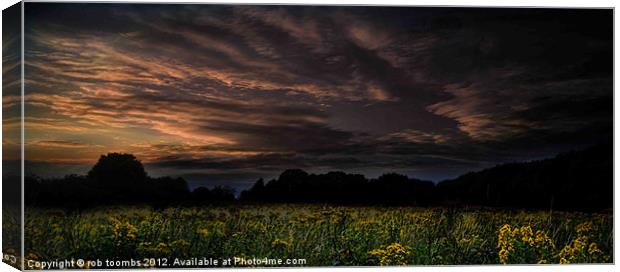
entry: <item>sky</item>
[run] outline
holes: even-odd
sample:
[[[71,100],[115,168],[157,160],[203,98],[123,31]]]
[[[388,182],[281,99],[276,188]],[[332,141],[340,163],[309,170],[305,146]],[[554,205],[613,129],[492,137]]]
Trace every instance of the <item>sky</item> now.
[[[25,3],[25,138],[27,172],[43,176],[60,176],[71,173],[84,174],[102,154],[113,152],[131,153],[143,162],[151,176],[181,176],[195,185],[224,185],[236,188],[247,187],[260,177],[270,179],[293,167],[316,173],[343,171],[375,177],[391,171],[422,179],[437,181],[502,163],[540,159],[611,139],[613,124],[612,10],[432,8],[396,7],[92,4]]]

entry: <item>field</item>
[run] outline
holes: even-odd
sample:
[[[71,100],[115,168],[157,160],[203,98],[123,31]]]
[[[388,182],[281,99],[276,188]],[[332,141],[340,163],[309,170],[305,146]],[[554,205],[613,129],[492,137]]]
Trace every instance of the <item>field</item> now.
[[[144,207],[108,208],[72,213],[49,209],[27,209],[25,236],[26,260],[82,259],[87,260],[105,259],[122,260],[152,258],[166,258],[169,266],[175,258],[265,258],[304,259],[306,266],[407,265],[535,263],[612,263],[613,225],[611,213],[599,214],[552,212],[505,211],[482,209],[404,208],[390,207],[337,207],[314,205],[271,205],[267,206],[244,206],[153,209]]]

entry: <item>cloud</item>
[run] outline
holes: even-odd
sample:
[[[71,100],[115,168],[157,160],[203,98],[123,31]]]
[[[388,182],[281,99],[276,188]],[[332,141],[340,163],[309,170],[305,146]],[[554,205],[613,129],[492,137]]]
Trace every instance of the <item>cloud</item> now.
[[[72,149],[76,149],[74,148],[80,149],[84,148],[101,147],[103,146],[98,145],[94,145],[78,142],[73,141],[57,140],[47,140],[43,141],[35,141],[28,144],[30,145],[34,145],[43,148],[53,148]]]
[[[536,123],[529,123],[524,120],[512,119],[507,116],[512,111],[509,104],[501,98],[496,96],[489,96],[488,92],[477,90],[475,85],[461,86],[447,85],[445,91],[453,95],[452,99],[434,104],[427,107],[430,112],[450,118],[455,119],[458,123],[459,130],[476,140],[496,140],[516,134],[525,132],[529,129],[535,127]]]
[[[428,106],[427,110],[435,114],[451,118],[457,121],[459,130],[475,140],[482,141],[505,141],[515,138],[534,137],[533,132],[551,135],[562,132],[572,132],[592,129],[591,124],[607,128],[611,126],[609,119],[610,104],[603,101],[611,102],[610,81],[598,79],[585,79],[577,81],[573,80],[532,84],[526,84],[518,83],[514,78],[522,75],[517,74],[504,78],[500,75],[490,75],[494,80],[493,84],[486,80],[465,85],[451,84],[445,86],[445,91],[453,96],[450,100],[444,101]]]
[[[411,129],[407,129],[399,132],[392,133],[383,138],[383,140],[400,139],[410,142],[415,143],[427,144],[432,143],[437,143],[439,144],[444,143],[450,140],[449,136],[443,134],[439,134],[423,132],[418,130]]]
[[[156,172],[217,179],[268,176],[287,168],[353,170],[366,173],[391,170],[412,173],[431,173],[435,179],[443,169],[467,171],[500,162],[552,155],[573,145],[598,141],[611,132],[612,61],[610,14],[604,11],[563,12],[556,10],[505,9],[501,10],[358,7],[198,5],[189,9],[182,5],[75,5],[31,3],[26,28],[26,132],[31,157],[53,162],[92,162],[103,152],[129,152],[137,155]],[[17,99],[7,96],[5,107],[17,104]],[[8,127],[16,128],[15,119],[4,119]],[[73,21],[62,20],[71,14]]]
[[[389,32],[384,29],[367,24],[358,21],[356,24],[352,24],[348,29],[348,34],[353,41],[359,46],[371,50],[377,50],[382,48],[392,43]]]

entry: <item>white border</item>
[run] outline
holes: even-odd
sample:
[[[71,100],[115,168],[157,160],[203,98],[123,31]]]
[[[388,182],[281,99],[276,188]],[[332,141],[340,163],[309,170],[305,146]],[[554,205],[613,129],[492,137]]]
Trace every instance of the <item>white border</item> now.
[[[547,0],[543,1],[523,0],[518,1],[514,0],[421,0],[412,1],[398,0],[306,0],[290,0],[286,1],[270,0],[265,1],[249,0],[221,0],[217,1],[179,0],[153,0],[147,1],[143,0],[127,1],[111,0],[89,1],[40,1],[32,0],[27,2],[107,2],[126,3],[130,2],[143,3],[188,3],[207,4],[211,3],[230,4],[238,3],[259,4],[283,4],[348,5],[369,5],[420,6],[451,6],[474,7],[538,7],[561,8],[579,7],[584,8],[614,8],[616,5],[615,1],[605,0]],[[488,265],[486,266],[425,266],[378,268],[323,268],[325,267],[299,269],[291,268],[283,269],[287,271],[385,271],[471,271],[481,272],[502,270],[517,271],[609,271],[618,265],[552,265],[542,266],[520,265],[506,266]],[[617,235],[618,217],[615,211],[619,210],[619,203],[614,199],[614,246],[614,260],[618,262],[619,255]],[[617,45],[615,38],[619,23],[615,20],[615,10],[614,12],[614,93],[615,95],[615,80],[619,77],[615,66],[617,59],[616,51]],[[614,142],[620,139],[620,130],[617,125],[618,113],[614,107]],[[614,144],[614,182],[616,169],[620,168],[620,163],[616,158],[618,147]],[[16,270],[3,262],[0,266],[0,271],[14,271]],[[19,1],[1,1],[0,6],[4,9]],[[209,269],[209,271],[245,271],[245,269]],[[620,98],[614,95],[614,105],[618,105]],[[618,195],[618,186],[614,186],[614,196]],[[23,65],[22,67],[22,94],[23,90]],[[185,271],[179,269],[161,271]],[[0,22],[0,37],[1,35],[1,20]],[[3,115],[0,110],[0,120]],[[3,133],[0,129],[0,138]],[[24,154],[22,149],[22,159]],[[0,172],[2,167],[0,163]],[[2,149],[0,145],[0,153]]]
[[[25,0],[25,2],[110,2],[129,3],[127,2],[138,3],[151,3],[155,2],[166,3],[192,3],[201,4],[236,3],[259,4],[286,4],[309,5],[323,4],[326,5],[370,5],[415,6],[458,6],[515,7],[591,7],[615,7],[614,1],[604,0],[576,1],[578,0],[544,0],[546,1],[524,0],[519,1],[511,0],[440,0],[436,1],[422,0],[409,1],[403,0],[386,0],[382,1],[374,0],[292,0],[285,1],[273,0],[260,1],[262,0],[218,0],[214,1],[186,0],[137,0],[133,1],[121,0]]]
[[[24,247],[25,241],[25,193],[24,188],[25,184],[25,144],[24,146],[25,138],[25,93],[25,83],[24,46],[25,45],[24,24],[25,20],[24,15],[24,2],[21,2],[20,8],[21,10],[21,42],[20,40],[21,48],[20,64],[21,76],[20,80],[21,90],[21,106],[20,143],[20,160],[21,174],[20,178],[21,184],[21,219],[21,233],[20,235],[21,245],[20,249],[22,258],[20,263],[22,270],[24,267],[24,261],[25,251]]]

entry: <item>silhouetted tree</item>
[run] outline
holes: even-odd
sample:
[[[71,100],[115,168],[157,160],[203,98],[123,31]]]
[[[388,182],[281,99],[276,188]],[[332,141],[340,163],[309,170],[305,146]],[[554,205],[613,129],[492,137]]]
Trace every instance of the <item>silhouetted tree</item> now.
[[[512,163],[500,165],[477,172],[468,173],[452,180],[444,181],[438,184],[438,190],[444,202],[455,204],[501,207],[583,210],[597,210],[611,208],[613,204],[613,144],[601,144],[579,151],[575,151],[562,154],[550,159],[520,163]]]
[[[191,200],[194,204],[202,205],[217,204],[230,203],[235,201],[234,190],[224,187],[218,186],[210,190],[205,187],[199,187],[194,190],[191,194],[192,195]]]
[[[324,174],[310,174],[298,169],[291,169],[283,172],[278,179],[271,180],[266,185],[262,179],[256,182],[252,188],[241,193],[241,200],[255,202],[327,203],[357,205],[429,205],[433,200],[435,188],[433,183],[408,178],[407,176],[396,174],[386,174],[375,180],[368,181],[363,175],[349,174],[342,172],[331,172]]]
[[[468,173],[454,179],[441,182],[436,186],[433,182],[420,180],[395,173],[388,173],[370,181],[362,175],[334,171],[324,174],[311,174],[299,169],[287,169],[277,178],[265,183],[263,179],[257,180],[253,186],[240,194],[240,201],[267,203],[326,203],[350,205],[414,205],[418,206],[441,205],[467,205],[518,208],[585,210],[611,209],[613,202],[613,144],[604,144],[591,147],[584,150],[565,153],[550,159],[529,162],[504,164],[476,172]],[[190,193],[185,179],[168,177],[150,178],[141,163],[131,154],[110,153],[102,156],[86,176],[70,175],[60,178],[44,179],[33,176],[25,177],[25,200],[27,205],[80,208],[100,205],[142,203],[162,207],[178,203],[201,205],[236,202],[235,193],[230,188],[218,187],[210,189],[201,186]]]
[[[265,186],[263,178],[260,178],[260,179],[256,181],[252,187],[248,190],[241,191],[240,198],[249,201],[263,201],[265,196]]]
[[[146,200],[158,206],[166,206],[172,203],[178,203],[186,201],[190,194],[187,183],[183,178],[160,177],[158,178],[149,178],[146,183],[146,187],[142,188],[145,196]]]
[[[104,183],[108,186],[120,186],[125,187],[135,185],[143,185],[147,178],[146,172],[142,164],[134,155],[118,153],[109,153],[106,155],[101,155],[98,161],[88,173],[88,178],[99,183]]]
[[[149,178],[141,162],[134,156],[130,154],[110,153],[102,156],[89,172],[87,176],[69,175],[59,179],[41,179],[37,177],[26,177],[26,201],[27,205],[48,206],[56,206],[70,208],[88,207],[101,205],[128,204],[151,204],[159,207],[186,201],[189,196],[188,184],[184,179],[167,177]]]

